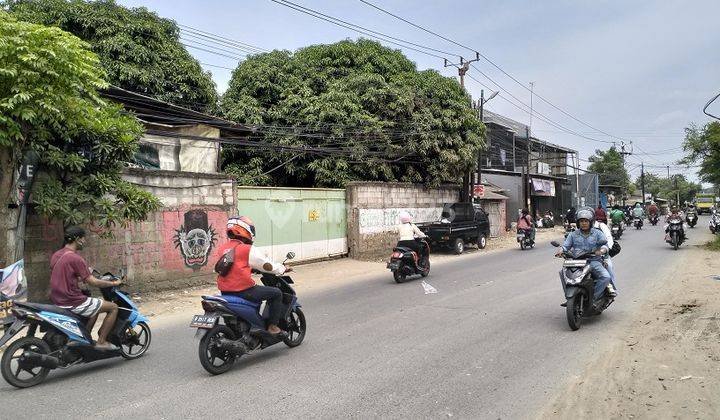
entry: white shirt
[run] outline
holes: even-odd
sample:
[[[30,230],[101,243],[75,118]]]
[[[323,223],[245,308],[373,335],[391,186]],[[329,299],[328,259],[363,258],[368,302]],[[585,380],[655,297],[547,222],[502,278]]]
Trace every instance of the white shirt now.
[[[395,229],[399,232],[401,241],[409,240],[413,240],[417,237],[421,238],[425,238],[426,236],[417,226],[412,223],[404,223],[400,225]]]
[[[612,236],[612,233],[610,229],[605,223],[600,223],[602,222],[595,221],[594,227],[601,230],[605,236],[607,240],[607,245],[608,249],[612,248],[614,244],[614,240]]]
[[[271,273],[276,275],[280,275],[284,274],[286,269],[283,264],[276,263],[271,260],[255,246],[252,246],[250,250],[249,257],[249,263],[250,267],[257,270],[262,272]]]

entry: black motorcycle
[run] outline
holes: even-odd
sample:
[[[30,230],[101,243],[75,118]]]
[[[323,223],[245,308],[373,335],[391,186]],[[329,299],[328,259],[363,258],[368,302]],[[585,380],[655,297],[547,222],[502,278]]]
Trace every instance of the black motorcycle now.
[[[649,222],[652,224],[650,225],[656,226],[659,220],[659,218],[657,214],[655,214],[649,216]]]
[[[566,300],[562,305],[566,307],[566,315],[569,326],[574,331],[579,329],[584,317],[601,314],[614,300],[607,289],[598,301],[594,299],[595,280],[592,275],[589,258],[595,257],[594,253],[588,253],[580,255],[574,255],[569,252],[563,252],[564,263],[560,273],[560,277]],[[551,244],[557,248],[561,245],[554,240]]]
[[[564,235],[566,239],[568,235],[577,229],[577,227],[576,223],[569,223],[566,221],[565,220],[564,227]]]
[[[394,280],[398,283],[406,281],[407,277],[418,274],[423,277],[428,277],[430,270],[430,248],[427,242],[421,238],[416,238],[415,241],[419,243],[424,251],[424,256],[421,256],[410,248],[401,246],[394,247],[390,260],[387,264],[387,268],[393,273]]]
[[[613,224],[611,228],[611,232],[613,239],[618,240],[622,235],[623,231],[622,227],[618,224]]]
[[[15,319],[13,323],[6,326],[4,335],[0,340],[0,348],[27,326],[27,332],[24,337],[12,342],[5,351],[0,362],[2,375],[9,384],[19,388],[30,387],[41,383],[52,369],[69,367],[76,364],[117,357],[128,359],[135,359],[145,354],[151,344],[151,334],[147,318],[140,313],[137,307],[126,293],[114,286],[100,289],[104,299],[117,304],[119,309],[116,321],[108,337],[108,341],[119,348],[113,350],[97,349],[86,326],[88,319],[77,315],[68,310],[53,305],[24,302],[14,302],[12,313]],[[117,276],[108,273],[99,278],[110,281],[119,280]],[[41,337],[35,334],[44,333]]]
[[[296,296],[291,277],[285,275],[281,276],[261,272],[261,282],[266,286],[281,289],[284,311],[278,325],[284,332],[280,334],[272,334],[267,331],[267,322],[269,315],[269,307],[258,302],[250,301],[238,296],[230,295],[202,296],[202,307],[205,311],[204,315],[195,315],[190,323],[190,328],[197,328],[196,337],[200,339],[198,350],[200,362],[204,369],[215,376],[228,371],[240,357],[282,342],[290,348],[298,346],[303,342],[306,332],[306,319]],[[295,258],[293,252],[287,254],[287,259]]]
[[[683,221],[678,219],[674,219],[669,221],[667,232],[666,241],[676,250],[684,242],[685,238],[683,226]]]
[[[642,229],[642,227],[644,223],[642,218],[640,217],[635,217],[633,220],[633,226],[638,230]]]
[[[709,228],[711,232],[711,233],[715,234],[720,233],[720,216],[717,212],[713,211],[709,222]]]
[[[694,228],[696,225],[698,221],[698,217],[696,213],[694,212],[688,212],[686,216],[686,221],[688,225],[690,228]]]
[[[518,229],[516,239],[520,246],[520,249],[523,250],[533,248],[535,243],[533,239],[531,238],[532,232],[530,229]]]

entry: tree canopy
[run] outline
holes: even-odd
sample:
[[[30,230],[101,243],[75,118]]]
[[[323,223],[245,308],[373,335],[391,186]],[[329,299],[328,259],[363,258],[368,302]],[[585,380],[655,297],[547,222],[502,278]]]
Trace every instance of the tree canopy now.
[[[662,177],[652,173],[645,173],[645,192],[653,195],[653,197],[658,197],[669,200],[674,202],[679,192],[680,204],[686,201],[690,202],[694,199],[695,195],[702,190],[702,185],[688,180],[683,174],[675,174],[670,178]],[[638,191],[642,190],[642,185],[640,177],[634,182]]]
[[[421,71],[399,51],[390,49],[370,40],[347,41],[310,46],[294,52],[275,51],[250,57],[234,71],[228,89],[221,100],[221,109],[225,117],[239,123],[256,125],[257,139],[264,144],[283,145],[319,150],[267,153],[267,149],[225,148],[224,169],[237,175],[245,184],[300,186],[344,186],[348,181],[365,180],[422,182],[430,185],[460,181],[462,173],[474,163],[483,141],[484,127],[471,106],[470,98],[456,81],[431,70]]]
[[[3,5],[20,20],[44,25],[55,26],[72,33],[90,44],[91,48],[99,57],[108,82],[124,89],[141,93],[178,105],[204,111],[211,110],[216,106],[217,94],[210,73],[203,71],[198,61],[192,57],[181,43],[179,37],[180,30],[174,21],[163,18],[143,7],[129,9],[119,5],[113,0],[88,1],[84,0],[4,0]]]
[[[6,204],[11,197],[17,171],[23,159],[31,152],[38,156],[38,179],[32,199],[40,213],[69,225],[91,222],[100,227],[110,229],[116,224],[144,218],[146,214],[160,206],[156,198],[121,179],[120,174],[123,162],[130,161],[136,149],[142,128],[137,119],[124,113],[120,106],[107,103],[98,96],[97,91],[107,86],[97,57],[82,40],[57,28],[17,21],[0,10],[0,122],[0,197],[3,201],[0,212],[0,220],[10,214]],[[0,258],[7,255],[6,242],[0,240]]]
[[[720,122],[715,121],[708,123],[701,128],[694,124],[685,129],[686,135],[683,146],[687,156],[680,162],[689,165],[696,164],[700,164],[699,175],[702,181],[714,184],[716,186],[720,186]]]
[[[590,164],[587,169],[591,172],[597,173],[601,184],[613,185],[617,185],[626,189],[628,193],[632,193],[634,188],[632,184],[628,173],[624,166],[623,157],[614,146],[605,151],[600,150],[596,150],[594,155],[589,158]]]

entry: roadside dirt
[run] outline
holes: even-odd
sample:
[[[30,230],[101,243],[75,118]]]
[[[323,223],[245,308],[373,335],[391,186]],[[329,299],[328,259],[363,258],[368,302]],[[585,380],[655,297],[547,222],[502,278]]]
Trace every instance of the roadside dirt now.
[[[621,341],[612,349],[575,380],[538,418],[583,419],[720,419],[720,292],[720,282],[711,276],[720,273],[720,253],[694,247],[687,250],[686,260],[671,272],[671,281],[666,282],[667,288],[651,297],[643,307]]]

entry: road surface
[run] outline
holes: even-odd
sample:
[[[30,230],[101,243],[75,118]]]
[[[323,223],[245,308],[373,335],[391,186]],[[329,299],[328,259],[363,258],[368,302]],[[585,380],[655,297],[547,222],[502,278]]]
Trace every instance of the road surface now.
[[[641,231],[629,231],[621,240],[622,252],[615,260],[620,297],[603,315],[585,323],[580,331],[571,332],[567,325],[558,273],[561,261],[552,257],[554,249],[546,242],[527,252],[517,249],[463,256],[435,265],[427,280],[439,293],[426,295],[419,279],[396,285],[388,273],[304,296],[299,293],[310,328],[304,344],[292,350],[281,344],[241,359],[230,372],[213,378],[200,367],[194,333],[187,325],[192,314],[200,312],[199,304],[153,324],[153,344],[146,356],[136,361],[110,360],[51,373],[44,385],[20,391],[0,382],[0,417],[19,419],[104,417],[109,418],[345,418],[532,418],[567,382],[619,338],[632,313],[649,290],[669,281],[664,274],[671,265],[681,263],[688,246],[674,252],[663,240],[662,226],[647,226]],[[708,240],[707,217],[702,217],[699,226],[690,232],[692,245]]]

